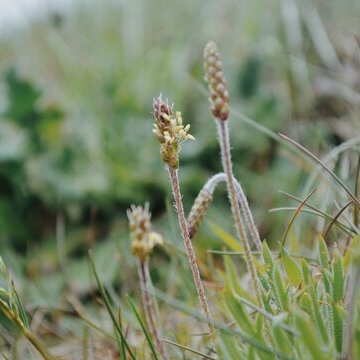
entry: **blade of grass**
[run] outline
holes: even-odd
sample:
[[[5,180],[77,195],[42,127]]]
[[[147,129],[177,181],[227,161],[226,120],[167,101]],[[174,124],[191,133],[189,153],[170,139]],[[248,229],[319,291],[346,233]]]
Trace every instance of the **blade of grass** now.
[[[85,311],[81,306],[78,299],[72,294],[67,295],[67,300],[74,309],[77,316],[87,324],[88,326],[97,331],[103,335],[112,339],[114,339],[114,336],[94,323],[88,316]]]
[[[354,202],[350,201],[340,209],[331,222],[328,226],[326,230],[324,232],[323,237],[325,241],[325,243],[328,237],[332,227],[341,215],[341,214]]]
[[[180,348],[187,351],[191,352],[199,356],[200,356],[205,359],[216,360],[217,358],[212,357],[206,354],[200,352],[196,350],[186,346],[180,344],[169,340],[164,339],[160,339],[164,342]]]
[[[323,217],[328,220],[331,221],[333,220],[333,217],[314,206],[310,204],[306,203],[305,206],[307,208],[314,211],[313,213]],[[337,225],[339,226],[345,231],[346,229],[352,233],[356,233],[351,225],[350,227],[349,227],[343,223],[336,221]],[[280,191],[280,193],[300,203],[302,202],[302,200],[292,195],[282,191]],[[288,208],[289,210],[292,209],[297,209],[295,208]],[[270,212],[274,210],[276,209],[271,209]],[[313,212],[307,211],[306,212],[312,213]],[[303,209],[304,212],[306,209]]]
[[[126,353],[124,344],[119,337],[119,336],[116,332],[116,339],[119,346],[121,357],[122,359],[126,359]],[[123,330],[122,323],[121,311],[119,307],[118,314],[118,321],[121,331]]]
[[[225,251],[208,249],[207,252],[220,255],[239,256],[243,256],[244,254],[243,252],[229,251]],[[317,263],[319,261],[315,258],[312,258],[299,254],[290,253],[291,256],[313,262]],[[263,252],[253,251],[252,254],[255,255],[261,255],[262,253]],[[280,253],[279,252],[273,251],[271,253],[275,255]]]
[[[283,239],[281,243],[281,247],[283,247],[284,246],[289,233],[296,219],[300,213],[302,209],[313,194],[315,193],[316,189],[316,188],[312,190],[307,196],[300,204],[294,213],[288,225],[284,235]]]
[[[358,198],[360,198],[360,153],[359,156],[357,168],[355,178],[355,196]],[[359,227],[360,210],[359,208],[355,208],[354,211],[354,222],[355,226]]]
[[[312,160],[323,168],[344,190],[357,206],[360,208],[360,202],[354,195],[350,190],[338,176],[323,163],[320,159],[294,140],[290,138],[283,134],[279,133],[279,136],[293,145],[297,148],[299,149]]]
[[[140,325],[148,343],[154,358],[154,359],[158,359],[158,357],[152,340],[150,335],[143,322],[135,306],[129,297],[128,296],[128,300],[133,311]]]
[[[255,338],[249,336],[241,331],[237,329],[232,329],[227,325],[219,321],[215,320],[213,322],[215,327],[219,330],[231,335],[239,337],[241,340],[250,345],[265,353],[270,354],[279,359],[288,360],[294,360],[294,358],[286,354],[280,352],[267,346],[260,342]],[[205,316],[203,316],[200,312],[190,308],[181,302],[173,298],[157,289],[155,294],[153,294],[156,298],[177,309],[203,322],[207,321]]]
[[[360,143],[360,137],[356,137],[348,140],[342,143],[335,147],[325,155],[322,159],[323,163],[327,164],[330,161],[334,159],[339,155],[344,152],[350,149],[352,149]],[[304,187],[304,195],[310,191],[308,190],[312,187],[315,180],[318,175],[322,169],[323,168],[319,165],[318,164],[308,179]]]
[[[89,258],[90,265],[92,270],[101,295],[104,301],[106,307],[111,319],[113,324],[126,348],[127,351],[130,357],[134,360],[136,359],[128,343],[127,342],[125,337],[118,322],[116,320],[114,313],[113,313],[109,299],[104,287],[97,273],[94,261],[92,254],[93,253],[89,250],[88,256]]]

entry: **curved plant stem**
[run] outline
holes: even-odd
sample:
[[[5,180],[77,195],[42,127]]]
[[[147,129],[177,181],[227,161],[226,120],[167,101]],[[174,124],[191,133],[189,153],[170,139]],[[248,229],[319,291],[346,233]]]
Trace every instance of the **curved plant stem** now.
[[[168,166],[169,175],[177,213],[183,239],[185,249],[189,262],[195,286],[197,290],[200,303],[204,314],[207,320],[211,341],[214,348],[214,330],[213,323],[208,304],[206,297],[205,290],[201,279],[199,270],[196,259],[195,253],[190,239],[181,196],[180,188],[177,169],[170,166]]]
[[[240,209],[257,250],[262,251],[262,244],[257,227],[256,227],[254,219],[245,194],[239,181],[234,177],[233,179],[235,184],[237,200],[239,203]],[[198,198],[203,191],[206,191],[211,197],[214,192],[216,187],[220,182],[224,182],[226,185],[226,180],[227,178],[225,173],[218,173],[210,178],[205,184],[202,189],[199,193]],[[197,210],[195,207],[198,205],[196,199],[188,217],[188,225],[189,221],[192,217],[195,217],[194,214]],[[193,234],[191,231],[191,238],[193,238],[196,232],[196,230]],[[199,223],[202,219],[202,216],[199,220]],[[205,212],[200,215],[204,216]]]
[[[262,244],[257,227],[256,227],[251,211],[245,194],[241,186],[240,182],[233,178],[234,179],[237,195],[238,201],[242,210],[250,232],[257,250],[262,251]]]
[[[151,335],[155,343],[157,350],[161,356],[163,360],[168,360],[169,358],[163,343],[160,337],[158,327],[155,321],[156,316],[154,306],[152,301],[149,295],[149,279],[148,260],[143,261],[139,261],[138,271],[139,275],[144,311]]]
[[[216,120],[217,124],[221,150],[221,156],[223,168],[227,179],[227,189],[233,215],[236,227],[237,234],[243,247],[245,255],[245,259],[250,275],[257,302],[257,306],[262,307],[262,301],[260,289],[253,258],[251,252],[248,238],[245,231],[241,216],[240,209],[237,199],[237,194],[234,179],[231,158],[228,126],[227,121]]]

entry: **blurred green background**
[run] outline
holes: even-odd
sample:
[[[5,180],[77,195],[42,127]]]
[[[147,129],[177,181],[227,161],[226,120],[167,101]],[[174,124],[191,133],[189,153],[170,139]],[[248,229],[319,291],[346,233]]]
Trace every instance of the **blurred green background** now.
[[[207,40],[214,39],[220,48],[231,95],[232,110],[230,122],[234,169],[247,194],[262,236],[277,244],[289,219],[288,215],[267,212],[271,208],[290,203],[277,192],[281,190],[300,196],[309,170],[307,165],[272,139],[244,121],[240,114],[244,114],[274,132],[284,132],[319,155],[325,154],[338,144],[360,134],[360,21],[360,2],[356,0],[338,1],[261,0],[245,1],[192,0],[174,1],[151,0],[87,1],[67,2],[64,6],[47,1],[32,15],[19,5],[20,14],[26,21],[11,27],[3,26],[0,35],[0,249],[15,273],[33,280],[30,284],[24,281],[23,290],[34,303],[45,300],[52,305],[60,300],[57,295],[67,286],[80,293],[88,291],[88,272],[85,255],[88,248],[96,247],[103,277],[111,280],[117,271],[119,281],[128,276],[126,265],[130,263],[125,211],[131,203],[140,204],[149,201],[157,227],[165,234],[166,241],[181,246],[177,228],[168,221],[173,213],[167,175],[158,155],[158,145],[152,133],[152,99],[161,93],[175,102],[175,108],[182,111],[184,120],[191,124],[196,141],[183,144],[180,173],[186,211],[208,177],[221,170],[215,125],[210,114],[202,68],[202,49]],[[221,189],[207,218],[230,232],[233,231],[225,194]],[[199,247],[217,247],[215,236],[205,224],[200,235]],[[317,224],[309,221],[309,231]]]

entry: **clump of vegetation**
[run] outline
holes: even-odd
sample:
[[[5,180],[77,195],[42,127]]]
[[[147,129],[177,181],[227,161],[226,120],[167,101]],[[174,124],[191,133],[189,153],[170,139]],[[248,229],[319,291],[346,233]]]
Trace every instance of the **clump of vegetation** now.
[[[235,176],[231,152],[229,124],[233,111],[223,67],[217,45],[211,41],[204,48],[204,69],[209,92],[210,108],[218,131],[219,163],[218,168],[201,189],[187,215],[183,200],[184,191],[180,179],[181,171],[180,150],[186,140],[196,140],[189,132],[190,126],[183,123],[182,114],[167,100],[161,96],[153,100],[154,133],[160,145],[160,157],[168,172],[178,223],[169,214],[173,238],[177,238],[180,229],[183,246],[154,230],[151,221],[149,202],[144,207],[132,205],[128,212],[131,251],[136,259],[138,276],[122,269],[128,252],[119,253],[121,286],[113,285],[99,268],[94,249],[89,253],[89,267],[94,281],[83,295],[75,291],[70,278],[64,280],[65,301],[47,313],[53,326],[49,329],[60,339],[64,334],[63,329],[67,326],[73,332],[82,333],[81,346],[81,357],[89,360],[91,354],[111,359],[167,359],[178,358],[233,359],[355,359],[360,357],[358,314],[360,304],[358,293],[360,274],[359,216],[360,212],[360,162],[355,167],[354,186],[337,175],[337,170],[285,135],[275,133],[261,125],[241,115],[235,115],[287,148],[290,154],[296,154],[303,167],[316,165],[316,173],[326,178],[345,205],[336,203],[337,213],[333,215],[309,203],[318,189],[311,190],[316,176],[309,180],[306,194],[303,198],[287,195],[298,203],[298,207],[281,209],[294,212],[282,238],[261,239],[260,235],[241,182]],[[55,345],[45,341],[31,326],[30,318],[36,318],[36,305],[27,309],[22,305],[14,281],[0,258],[0,328],[18,332],[14,339],[5,338],[8,350],[17,338],[25,337],[27,353],[47,359],[62,358],[61,352]],[[214,200],[215,191],[223,182],[226,186],[236,238],[215,224],[209,223],[210,227],[223,242],[216,249],[202,238],[202,246],[207,248],[207,259],[197,248],[199,231]],[[324,231],[319,227],[313,231],[315,244],[311,242],[302,248],[293,232],[298,216],[307,212],[329,222]],[[336,154],[349,149],[355,150],[351,162],[358,154],[358,142],[351,142],[334,149]],[[46,112],[33,115],[38,123],[46,122]],[[60,216],[57,228],[60,240],[58,244],[61,254],[62,221]],[[66,260],[63,252],[58,261],[66,274]],[[161,266],[152,262],[150,255],[165,259]],[[105,267],[113,265],[115,259],[105,255]],[[62,115],[56,114],[56,124],[63,124]],[[38,94],[34,93],[31,102],[31,111]],[[152,279],[156,279],[159,288],[153,286]],[[17,348],[11,354],[16,360]],[[171,284],[175,277],[178,281],[178,285]],[[41,145],[33,151],[41,153]],[[101,314],[93,310],[94,303]]]
[[[255,359],[300,359],[304,358],[323,359],[355,359],[357,352],[355,321],[357,314],[356,303],[359,273],[357,255],[359,247],[358,231],[354,223],[350,240],[344,245],[338,242],[329,253],[328,246],[321,235],[317,238],[318,244],[312,258],[294,254],[285,245],[293,220],[290,224],[276,252],[271,252],[266,242],[261,242],[246,198],[240,184],[233,175],[227,122],[229,114],[229,97],[218,50],[214,41],[206,45],[204,54],[206,78],[209,86],[211,109],[218,126],[222,161],[224,172],[210,178],[198,195],[186,222],[180,191],[178,175],[180,143],[189,138],[189,126],[183,126],[180,112],[175,115],[169,103],[159,98],[154,101],[155,133],[161,145],[161,157],[168,167],[180,227],[204,317],[199,317],[208,321],[210,340],[209,354],[201,353],[205,358],[238,359],[242,358]],[[211,202],[216,185],[225,180],[241,251],[223,251],[225,270],[223,277],[222,303],[226,304],[227,311],[219,307],[213,308],[211,316],[192,243],[198,228]],[[342,182],[339,178],[317,158],[292,140],[296,147],[318,163],[345,189],[355,208],[354,214],[359,211],[358,199]],[[244,256],[253,289],[248,288],[239,277],[231,256]],[[159,344],[159,338],[154,329],[154,320],[147,314],[147,321],[154,341],[158,346],[158,356],[168,358]],[[229,326],[214,319],[220,317],[236,321]],[[313,192],[299,206],[298,213],[305,204]],[[248,234],[252,239],[256,249],[251,249]],[[144,306],[146,315],[149,300],[144,299]],[[149,291],[142,279],[142,291]],[[139,231],[145,231],[149,226],[142,226]],[[132,229],[133,217],[129,216]],[[133,207],[132,212],[141,208]]]

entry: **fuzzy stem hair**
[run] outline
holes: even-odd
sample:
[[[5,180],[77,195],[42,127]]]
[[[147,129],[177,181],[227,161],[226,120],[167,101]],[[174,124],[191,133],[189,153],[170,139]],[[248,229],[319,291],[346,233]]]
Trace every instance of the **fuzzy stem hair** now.
[[[157,350],[163,360],[169,360],[169,357],[163,343],[161,339],[159,327],[157,325],[155,320],[156,318],[156,314],[153,302],[149,296],[150,290],[150,277],[148,263],[148,259],[143,261],[139,260],[138,264],[138,270],[141,288],[142,299],[146,318],[149,329]]]
[[[177,169],[170,166],[168,166],[169,175],[173,193],[175,204],[176,211],[178,216],[178,220],[182,235],[185,249],[189,262],[195,286],[197,290],[198,295],[202,310],[207,320],[210,338],[213,346],[214,344],[214,330],[213,323],[207,300],[205,290],[200,276],[200,272],[197,263],[195,252],[191,241],[189,236],[189,232],[185,216],[182,200],[179,181]]]
[[[227,121],[221,121],[218,119],[216,120],[218,131],[218,133],[221,150],[221,157],[223,169],[226,176],[227,190],[233,215],[236,228],[237,234],[243,247],[245,260],[249,271],[252,284],[255,293],[257,304],[260,308],[262,305],[262,299],[254,262],[250,247],[249,242],[241,216],[240,208],[237,199],[237,191],[234,179],[231,157],[229,136],[228,123]]]

